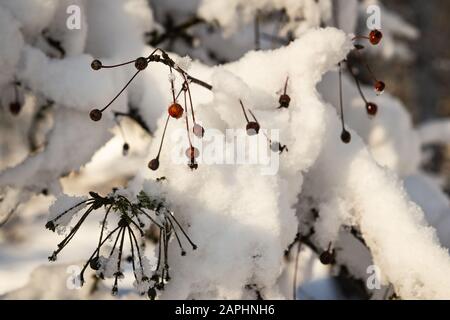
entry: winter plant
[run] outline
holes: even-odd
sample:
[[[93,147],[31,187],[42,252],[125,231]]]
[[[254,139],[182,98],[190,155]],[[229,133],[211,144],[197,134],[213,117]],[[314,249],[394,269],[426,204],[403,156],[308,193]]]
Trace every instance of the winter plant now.
[[[0,47],[0,90],[5,113],[14,122],[32,113],[29,121],[22,120],[33,147],[8,161],[14,164],[0,172],[2,230],[6,229],[20,207],[42,194],[54,200],[44,226],[64,237],[49,256],[51,262],[58,261],[86,233],[83,226],[100,222],[100,227],[77,276],[82,285],[90,280],[84,275],[90,271],[96,279],[112,279],[112,293],[120,296],[120,284],[127,271],[134,279],[135,292],[153,299],[197,299],[208,298],[247,299],[297,298],[298,288],[307,283],[315,262],[362,285],[365,296],[375,299],[441,299],[450,297],[450,258],[446,249],[450,242],[443,225],[436,224],[448,202],[436,182],[424,178],[420,168],[423,132],[414,128],[401,103],[387,92],[389,88],[375,74],[366,51],[390,42],[396,23],[355,35],[355,21],[363,5],[356,1],[307,0],[217,1],[75,0],[0,0],[0,41],[10,45]],[[242,131],[240,157],[251,159],[257,149],[270,163],[226,163],[210,159],[236,158],[234,140],[228,129]],[[76,173],[92,178],[91,192],[68,192],[70,181]],[[81,7],[81,29],[69,30],[66,25],[68,5]],[[369,266],[377,266],[379,286],[369,286]],[[365,86],[358,76],[361,68],[370,75],[371,83]],[[276,161],[275,171],[266,170],[272,162]],[[156,18],[171,16],[162,22]],[[420,193],[430,196],[424,201]]]

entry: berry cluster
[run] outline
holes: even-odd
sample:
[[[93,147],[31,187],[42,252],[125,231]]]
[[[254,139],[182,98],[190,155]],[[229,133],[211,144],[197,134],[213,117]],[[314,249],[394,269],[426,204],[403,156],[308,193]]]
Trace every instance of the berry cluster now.
[[[375,116],[378,112],[378,106],[374,103],[367,100],[363,92],[359,81],[349,61],[345,60],[338,64],[339,68],[339,88],[340,106],[341,122],[342,124],[341,141],[347,144],[351,142],[351,134],[345,127],[343,104],[342,83],[342,63],[346,63],[348,71],[354,79],[358,89],[358,91],[365,105],[367,114],[371,117]],[[378,80],[372,71],[369,65],[363,58],[360,52],[365,47],[359,44],[355,44],[353,52],[357,53],[371,76],[373,80],[373,87],[377,95],[383,94],[386,87],[385,82]],[[381,42],[383,35],[381,31],[377,30],[372,30],[368,36],[357,36],[352,40],[361,39],[367,39],[373,45],[377,45]]]
[[[99,240],[96,248],[83,267],[79,276],[81,284],[85,284],[84,273],[88,267],[96,271],[98,278],[103,279],[107,276],[108,268],[112,260],[114,283],[112,289],[112,295],[118,294],[118,280],[124,278],[122,265],[124,254],[125,238],[128,238],[131,255],[127,260],[131,263],[136,285],[141,294],[147,293],[150,299],[156,299],[157,290],[163,290],[166,282],[170,280],[168,256],[168,246],[172,235],[174,235],[181,250],[181,256],[187,255],[182,243],[179,230],[195,251],[197,248],[175,217],[173,213],[167,206],[164,199],[150,196],[143,192],[138,195],[136,203],[130,202],[126,197],[115,192],[103,197],[94,192],[90,192],[90,198],[75,205],[57,216],[46,224],[46,228],[54,232],[59,227],[61,219],[67,214],[78,207],[87,205],[88,209],[84,212],[79,220],[71,229],[67,236],[59,243],[57,248],[48,259],[55,262],[58,255],[68,244],[73,238],[83,223],[91,213],[101,208],[105,208],[105,214],[102,220]],[[144,230],[149,225],[156,226],[159,230],[159,246],[157,266],[154,270],[148,270],[142,247],[145,240],[145,234]],[[119,218],[117,224],[111,231],[107,231],[108,220],[112,220],[110,213],[115,212]],[[114,239],[112,248],[106,256],[101,255],[106,242]],[[139,243],[136,233],[140,239]]]
[[[186,155],[189,159],[188,166],[192,169],[197,169],[198,165],[195,160],[199,155],[199,151],[192,144],[188,106],[190,107],[192,127],[192,133],[200,139],[204,136],[205,130],[201,125],[196,122],[193,101],[189,84],[194,83],[210,90],[213,88],[210,85],[202,81],[191,76],[171,59],[164,50],[157,48],[147,57],[140,57],[134,60],[119,64],[106,66],[99,60],[94,60],[91,64],[91,68],[94,70],[119,67],[134,63],[134,67],[138,70],[122,89],[104,108],[91,110],[90,117],[93,121],[100,121],[103,113],[124,91],[131,83],[138,74],[146,69],[151,62],[163,63],[168,66],[170,74],[172,101],[168,108],[168,114],[164,129],[164,131],[157,156],[149,162],[148,167],[152,170],[157,170],[160,164],[159,159],[168,123],[170,119],[178,120],[185,115],[186,126],[189,145],[186,151]],[[176,94],[174,71],[181,75],[183,82],[180,90]],[[181,94],[184,98],[184,109],[178,100]],[[124,145],[124,152],[129,150],[129,146],[126,142]]]

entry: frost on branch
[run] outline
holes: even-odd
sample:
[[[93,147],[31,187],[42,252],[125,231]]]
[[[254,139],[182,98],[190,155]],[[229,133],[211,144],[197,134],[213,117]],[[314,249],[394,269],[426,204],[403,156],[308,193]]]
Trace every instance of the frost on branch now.
[[[444,298],[449,296],[449,284],[445,279],[450,263],[447,252],[441,248],[433,230],[425,223],[422,211],[411,201],[395,175],[377,165],[357,136],[349,146],[339,142],[340,125],[334,108],[325,104],[314,88],[326,71],[333,70],[337,63],[344,59],[351,47],[351,42],[342,33],[332,29],[309,32],[288,47],[267,53],[251,52],[238,62],[227,65],[213,72],[214,98],[212,102],[198,107],[206,128],[209,122],[220,128],[243,126],[238,97],[253,110],[263,128],[272,127],[281,129],[280,137],[290,150],[280,158],[280,175],[262,178],[254,167],[202,166],[201,161],[197,173],[189,175],[185,166],[170,165],[169,155],[162,154],[160,173],[170,182],[172,201],[184,208],[183,213],[190,222],[192,236],[199,240],[200,250],[181,264],[175,265],[177,275],[167,288],[164,296],[177,298],[206,297],[201,293],[208,292],[208,297],[241,298],[247,294],[241,283],[256,283],[264,296],[275,297],[279,295],[276,285],[282,263],[281,251],[295,238],[295,216],[292,208],[296,203],[298,194],[309,202],[309,208],[318,210],[319,220],[310,219],[306,210],[300,212],[300,230],[306,237],[316,225],[321,232],[311,236],[318,247],[326,251],[330,242],[339,245],[337,235],[342,226],[353,226],[359,229],[373,255],[375,264],[381,266],[383,280],[394,285],[396,292],[403,298]],[[290,80],[291,106],[286,110],[276,110],[277,98],[274,93],[284,82],[287,75]],[[429,273],[430,268],[437,265],[441,266],[437,272]],[[297,61],[287,65],[275,61]],[[154,144],[153,155],[158,146]]]

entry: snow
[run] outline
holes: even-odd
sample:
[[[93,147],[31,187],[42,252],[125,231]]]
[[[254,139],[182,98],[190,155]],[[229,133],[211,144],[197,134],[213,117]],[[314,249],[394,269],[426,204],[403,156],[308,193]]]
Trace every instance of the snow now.
[[[318,27],[332,19],[331,1],[293,0],[233,1],[214,0],[187,1],[175,8],[179,15],[196,12],[209,22],[218,21],[225,35],[233,39],[223,53],[235,61],[211,67],[197,59],[208,54],[199,46],[190,54],[169,52],[170,58],[191,75],[213,85],[211,91],[194,84],[190,85],[197,120],[206,130],[204,140],[192,137],[193,145],[200,150],[199,169],[192,171],[186,166],[188,159],[175,157],[187,148],[186,140],[173,140],[181,133],[185,136],[185,119],[170,120],[157,172],[150,171],[145,165],[157,155],[171,99],[170,88],[172,79],[179,90],[184,79],[178,74],[169,75],[169,67],[153,62],[96,123],[87,116],[91,109],[104,107],[136,71],[132,65],[110,70],[91,71],[90,62],[96,57],[106,64],[115,64],[149,54],[155,49],[144,44],[144,33],[160,27],[154,22],[153,12],[145,0],[75,1],[82,8],[84,29],[69,33],[64,26],[66,0],[58,2],[41,0],[14,1],[0,0],[0,42],[11,44],[0,48],[0,88],[2,99],[16,76],[27,89],[26,109],[37,109],[41,100],[52,100],[50,128],[45,130],[45,144],[34,153],[17,155],[18,162],[0,172],[1,214],[17,207],[20,214],[29,209],[29,215],[14,221],[25,224],[24,243],[7,245],[8,232],[2,239],[0,262],[9,266],[0,273],[1,292],[5,298],[88,298],[87,289],[68,291],[66,285],[66,265],[90,255],[98,238],[100,214],[91,218],[61,256],[63,263],[48,268],[46,260],[56,245],[58,236],[43,229],[46,222],[73,207],[56,222],[62,227],[70,227],[74,214],[87,208],[83,205],[72,208],[84,200],[88,190],[108,194],[112,187],[120,187],[116,193],[135,202],[140,191],[165,200],[168,207],[198,247],[181,257],[176,240],[171,237],[169,255],[171,280],[157,296],[162,299],[244,299],[252,297],[245,285],[255,285],[265,299],[291,298],[291,263],[286,263],[284,253],[299,232],[309,239],[318,252],[305,249],[300,252],[299,285],[309,293],[308,285],[323,281],[327,285],[328,268],[318,265],[316,254],[326,250],[330,244],[336,249],[336,261],[358,279],[367,280],[367,267],[373,264],[380,268],[384,288],[391,284],[402,299],[450,299],[450,273],[448,199],[436,182],[421,172],[422,146],[431,142],[449,143],[447,121],[425,125],[417,129],[400,101],[388,93],[377,97],[371,88],[362,86],[369,100],[379,104],[379,114],[369,119],[352,78],[343,75],[346,126],[353,136],[350,145],[340,141],[341,125],[339,116],[337,66],[354,47],[351,39],[357,19],[343,19],[346,15],[356,16],[357,1],[341,2],[337,8],[339,29]],[[285,7],[290,21],[276,35],[292,31],[296,39],[286,46],[271,50],[250,51],[248,43],[252,41],[252,23],[256,12],[268,13]],[[228,164],[208,164],[207,150],[217,136],[226,148],[234,147],[228,129],[243,133],[237,140],[244,144],[236,158],[251,159],[257,149],[272,161],[270,167],[247,162]],[[275,135],[290,150],[279,154],[270,150],[264,135],[250,137],[245,134],[246,121],[240,103],[258,119],[262,132]],[[127,112],[129,106],[135,107],[154,136],[149,136],[126,119],[121,130],[114,126],[113,111]],[[122,264],[125,280],[120,282],[120,298],[137,298],[129,292],[145,293],[150,283],[133,279],[129,265]],[[383,29],[388,47],[394,33],[415,37],[415,30],[392,14],[387,16]],[[66,57],[56,57],[41,38],[44,28],[66,48]],[[117,248],[111,257],[102,256],[101,270],[108,279],[115,276],[119,254]],[[158,250],[151,244],[142,256],[145,274],[152,274]],[[289,109],[278,109],[278,99],[288,77],[287,93],[291,99]],[[160,1],[153,1],[158,17],[173,1],[157,6]],[[206,36],[205,48],[214,47],[219,38]],[[124,142],[130,143],[130,154],[124,158],[121,148]],[[352,227],[361,232],[362,242],[347,231]],[[40,203],[34,195],[45,190],[49,195]],[[44,280],[52,283],[47,293],[39,289]],[[96,297],[105,298],[110,287],[102,287]],[[12,224],[13,233],[21,234],[17,225]],[[137,278],[141,279],[141,269],[136,268]],[[222,152],[228,156],[234,154],[227,149]]]

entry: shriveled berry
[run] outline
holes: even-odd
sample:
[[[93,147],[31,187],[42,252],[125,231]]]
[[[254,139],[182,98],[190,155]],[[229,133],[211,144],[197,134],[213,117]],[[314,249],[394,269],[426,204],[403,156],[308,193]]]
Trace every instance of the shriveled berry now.
[[[159,166],[159,159],[155,158],[150,161],[148,165],[149,169],[153,170],[154,171],[158,170]]]
[[[169,106],[168,111],[169,115],[173,118],[178,119],[182,117],[184,110],[178,103],[173,103],[173,104]]]
[[[291,100],[289,96],[290,95],[285,94],[282,94],[279,99],[279,103],[281,108],[288,108]]]
[[[147,68],[148,64],[147,58],[141,57],[137,59],[136,58],[135,65],[136,69],[141,71]]]
[[[98,109],[92,109],[90,113],[90,117],[92,121],[96,121],[96,122],[101,120],[102,116],[102,112]]]
[[[369,35],[369,40],[373,46],[379,44],[382,39],[383,35],[382,32],[376,29],[374,30],[372,30]]]
[[[249,122],[246,127],[247,134],[250,136],[253,136],[258,134],[260,129],[260,125],[256,122]]]
[[[91,64],[91,68],[94,70],[96,70],[96,71],[101,69],[102,67],[102,62],[100,60],[96,59],[97,60],[93,60]]]
[[[370,102],[366,104],[366,109],[367,113],[371,116],[375,116],[377,114],[378,110],[378,106],[374,103],[373,103]]]
[[[347,144],[351,142],[351,135],[349,131],[348,133],[348,131],[344,129],[342,132],[341,137],[342,142],[346,143]]]

